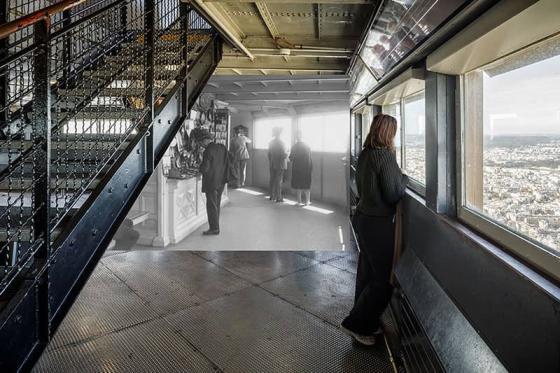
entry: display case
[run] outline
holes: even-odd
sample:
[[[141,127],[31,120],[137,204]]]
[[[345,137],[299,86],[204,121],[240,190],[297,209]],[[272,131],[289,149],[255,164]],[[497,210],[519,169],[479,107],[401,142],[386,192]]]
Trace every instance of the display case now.
[[[228,108],[222,109],[216,109],[214,116],[214,126],[213,131],[215,138],[216,143],[219,143],[225,146],[229,149],[230,129],[230,114]]]

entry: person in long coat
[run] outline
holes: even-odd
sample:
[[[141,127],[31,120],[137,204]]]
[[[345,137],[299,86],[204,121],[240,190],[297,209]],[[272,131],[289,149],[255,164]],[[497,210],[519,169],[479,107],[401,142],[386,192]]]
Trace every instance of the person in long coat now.
[[[311,203],[310,198],[310,192],[312,176],[312,160],[310,147],[303,141],[301,132],[298,132],[296,142],[291,151],[290,160],[292,163],[292,170],[291,187],[296,191],[297,197],[298,205],[308,205]],[[302,199],[302,194],[305,194],[305,203]]]
[[[288,162],[288,153],[284,143],[280,138],[282,131],[282,127],[275,127],[273,130],[273,139],[270,141],[268,154],[270,173],[270,201],[283,202],[282,188],[284,172],[286,171]]]
[[[218,235],[220,231],[219,219],[222,194],[224,190],[227,177],[228,151],[224,145],[215,143],[213,137],[208,130],[203,130],[200,141],[205,149],[203,153],[203,159],[199,170],[202,175],[202,191],[206,196],[206,207],[209,225],[209,229],[203,232],[203,235]]]

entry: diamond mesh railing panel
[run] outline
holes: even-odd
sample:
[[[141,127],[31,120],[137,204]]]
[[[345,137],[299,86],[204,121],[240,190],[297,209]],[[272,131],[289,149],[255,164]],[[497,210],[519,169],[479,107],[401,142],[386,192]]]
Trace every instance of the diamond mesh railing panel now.
[[[40,33],[37,24],[25,27],[0,40],[3,47],[0,60],[0,298],[22,272],[36,264],[44,267],[55,250],[50,247],[67,222],[85,203],[94,189],[136,136],[142,136],[151,117],[150,93],[157,106],[186,75],[187,63],[210,42],[213,31],[208,23],[193,11],[182,13],[180,0],[154,0],[152,10],[146,9],[148,2],[141,0],[89,0],[53,16],[42,24],[47,32]],[[18,19],[58,2],[53,0],[32,1],[9,0],[7,21]],[[154,16],[154,44],[147,42],[146,18],[152,11]],[[150,75],[147,55],[153,51],[154,74]],[[37,200],[38,185],[45,185],[47,191]],[[39,262],[35,258],[37,252],[43,253]],[[152,84],[153,92],[147,89]]]

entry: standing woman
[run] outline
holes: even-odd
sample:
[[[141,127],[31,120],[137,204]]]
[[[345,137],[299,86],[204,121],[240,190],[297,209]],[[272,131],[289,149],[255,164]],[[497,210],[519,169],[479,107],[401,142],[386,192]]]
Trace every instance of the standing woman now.
[[[291,151],[290,160],[292,163],[292,170],[291,187],[296,190],[298,205],[304,205],[302,201],[302,193],[305,193],[305,206],[310,204],[310,194],[312,171],[312,165],[311,150],[309,146],[302,141],[302,137],[301,130],[297,132],[296,142]]]
[[[390,283],[394,246],[396,204],[404,196],[408,177],[402,174],[396,160],[394,149],[394,140],[397,130],[397,123],[394,117],[383,114],[379,114],[374,117],[362,151],[359,157],[356,173],[356,181],[359,197],[359,202],[352,222],[360,250],[357,273],[355,299],[354,307],[342,323],[342,329],[360,343],[366,345],[374,345],[375,335],[382,333],[380,326],[380,318],[390,300],[393,288]]]

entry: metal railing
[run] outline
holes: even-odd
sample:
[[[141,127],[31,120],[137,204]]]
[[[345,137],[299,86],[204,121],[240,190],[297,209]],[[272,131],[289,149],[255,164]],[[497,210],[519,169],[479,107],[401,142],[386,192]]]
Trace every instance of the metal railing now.
[[[177,84],[182,84],[187,74],[187,60],[211,40],[211,28],[199,15],[178,0],[123,0],[39,1],[9,0],[0,14],[0,35],[6,34],[0,42],[0,300],[25,272],[42,274],[56,248],[53,244],[58,233],[67,226],[65,222],[84,205],[93,190],[123,153],[128,143],[152,122],[155,109]],[[60,4],[56,12],[33,17],[46,7],[51,7]]]

